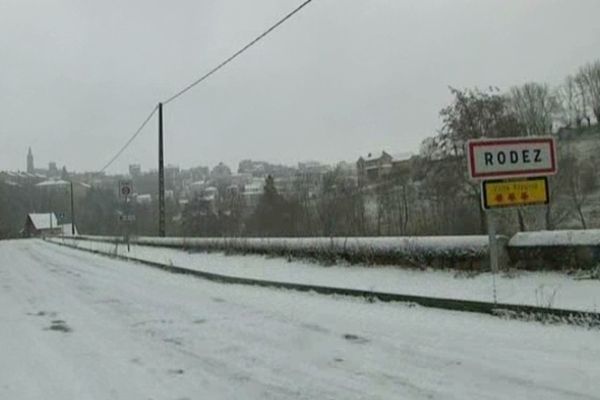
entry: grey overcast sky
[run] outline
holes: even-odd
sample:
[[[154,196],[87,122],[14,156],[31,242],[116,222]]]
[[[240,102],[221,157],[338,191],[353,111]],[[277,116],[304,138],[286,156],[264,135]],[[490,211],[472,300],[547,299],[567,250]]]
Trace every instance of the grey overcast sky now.
[[[186,167],[226,162],[236,169],[238,160],[249,158],[291,164],[304,160],[332,161],[351,160],[370,151],[417,151],[421,141],[440,127],[438,112],[450,99],[447,86],[467,87],[496,85],[503,89],[532,80],[556,84],[583,64],[600,57],[600,0],[315,0],[308,7],[216,75],[165,107],[166,162]],[[217,64],[297,5],[302,0],[0,0],[0,170],[24,170],[27,147],[32,146],[37,167],[46,167],[51,160],[72,170],[99,170],[135,130],[153,107]],[[129,163],[141,163],[144,169],[156,168],[156,118],[108,172],[124,172]]]

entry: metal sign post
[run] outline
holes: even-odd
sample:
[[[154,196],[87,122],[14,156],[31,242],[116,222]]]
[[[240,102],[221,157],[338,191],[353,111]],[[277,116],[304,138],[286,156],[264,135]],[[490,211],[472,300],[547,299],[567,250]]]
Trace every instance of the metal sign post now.
[[[125,229],[126,237],[127,251],[129,254],[130,250],[130,224],[126,222],[125,226],[127,227]],[[130,214],[129,205],[129,197],[126,197],[125,202],[125,211],[127,216],[131,215]]]
[[[494,303],[497,303],[496,275],[498,271],[498,249],[496,233],[496,223],[493,212],[490,211],[486,212],[489,243],[490,267],[492,272],[493,288],[493,299]]]
[[[132,181],[128,180],[122,180],[120,181],[119,182],[119,196],[124,199],[126,199],[133,194],[133,185]]]
[[[127,245],[127,251],[130,251],[130,221],[131,219],[129,202],[130,204],[130,197],[133,193],[133,185],[132,181],[119,181],[119,194],[123,201],[124,214],[120,215],[119,220],[125,223],[125,241]]]
[[[481,181],[481,206],[486,213],[489,242],[490,265],[493,283],[493,302],[497,303],[496,275],[499,267],[499,252],[496,234],[496,221],[494,209],[510,207],[516,207],[545,204],[549,204],[549,195],[548,184],[546,176],[556,174],[557,168],[556,147],[554,137],[512,137],[511,138],[470,140],[467,144],[468,160],[468,169],[471,180]]]

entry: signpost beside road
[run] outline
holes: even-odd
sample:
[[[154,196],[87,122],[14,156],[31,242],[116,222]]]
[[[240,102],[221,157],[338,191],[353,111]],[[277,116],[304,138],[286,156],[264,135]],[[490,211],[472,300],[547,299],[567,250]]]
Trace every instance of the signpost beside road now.
[[[523,177],[542,176],[552,175],[556,173],[557,169],[556,155],[554,138],[507,138],[503,139],[484,139],[472,140],[468,142],[468,157],[470,178],[474,179]]]
[[[119,221],[126,224],[125,231],[125,238],[127,245],[128,252],[130,249],[129,237],[130,235],[129,228],[130,223],[135,222],[135,216],[129,212],[129,205],[130,197],[133,193],[133,182],[130,180],[121,180],[118,185],[119,195],[123,201],[124,205],[124,212],[119,215]]]
[[[471,179],[481,181],[482,208],[486,210],[489,241],[490,263],[494,282],[493,298],[497,301],[495,282],[495,277],[498,267],[498,252],[496,240],[496,227],[493,213],[494,209],[545,204],[550,204],[547,176],[554,175],[557,171],[556,147],[554,137],[513,137],[496,139],[481,139],[471,140],[467,143],[468,169]]]
[[[120,181],[119,182],[119,196],[126,199],[127,198],[133,194],[133,185],[132,181],[128,180],[122,180]]]
[[[491,180],[482,182],[482,205],[485,210],[508,207],[535,205],[543,205],[549,203],[549,189],[546,177],[529,178],[512,180]]]
[[[135,215],[131,214],[120,214],[119,216],[119,220],[122,222],[135,222],[136,220],[136,219]]]

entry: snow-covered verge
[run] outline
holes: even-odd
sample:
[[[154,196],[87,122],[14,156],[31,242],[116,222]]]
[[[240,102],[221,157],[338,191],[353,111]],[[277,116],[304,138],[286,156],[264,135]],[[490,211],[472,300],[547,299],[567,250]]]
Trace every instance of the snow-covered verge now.
[[[516,247],[530,247],[565,246],[600,246],[600,229],[592,229],[588,230],[571,230],[549,231],[519,232],[512,237],[509,242],[509,246]]]
[[[104,399],[126,400],[241,399],[457,399],[525,399],[530,400],[595,399],[600,391],[600,333],[596,330],[504,320],[476,314],[441,311],[395,304],[371,303],[360,300],[235,285],[224,285],[167,273],[34,240],[0,241],[0,398],[25,400]]]
[[[551,231],[522,232],[515,234],[508,243],[508,250],[510,258],[518,268],[541,270],[556,270],[595,269],[600,265],[600,230],[595,229],[591,230],[573,230]]]
[[[310,258],[322,261],[332,261],[343,260],[350,263],[358,263],[378,265],[402,265],[425,266],[433,268],[448,268],[474,270],[483,270],[489,267],[488,236],[440,236],[438,237],[370,237],[326,238],[322,237],[312,238],[179,238],[137,237],[131,238],[131,242],[142,245],[180,248],[207,251],[222,251],[240,253],[266,254]],[[97,241],[119,241],[123,238],[92,236],[81,236],[82,239]],[[499,241],[503,250],[507,238],[499,236]],[[504,254],[500,256],[506,258]]]
[[[384,292],[468,300],[493,301],[493,274],[483,273],[472,276],[445,270],[384,267],[377,267],[358,264],[351,267],[341,265],[325,266],[301,260],[289,260],[279,257],[269,257],[258,255],[227,255],[222,252],[190,252],[179,249],[150,246],[132,245],[128,253],[126,245],[64,238],[53,240],[109,254],[117,254],[170,265],[230,276],[276,281]],[[495,277],[498,301],[502,303],[518,304],[598,312],[600,308],[600,280],[575,280],[562,273],[521,271],[511,275],[499,274]]]

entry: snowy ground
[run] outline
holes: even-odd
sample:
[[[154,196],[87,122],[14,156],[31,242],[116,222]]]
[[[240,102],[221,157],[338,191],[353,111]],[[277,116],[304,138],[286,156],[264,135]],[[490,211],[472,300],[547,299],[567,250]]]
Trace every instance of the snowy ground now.
[[[118,246],[117,251],[121,254],[183,267],[227,275],[308,284],[440,297],[488,301],[493,301],[493,280],[491,274],[486,273],[470,278],[457,276],[454,272],[428,270],[424,271],[405,268],[353,266],[338,266],[324,267],[313,263],[294,260],[289,262],[282,258],[269,258],[254,255],[242,256],[227,256],[222,253],[189,253],[180,250],[142,246],[132,246],[130,252],[123,246]],[[576,280],[564,274],[551,272],[543,273],[520,272],[512,278],[501,274],[496,277],[498,302],[552,307],[596,312],[600,311],[600,280]],[[75,241],[78,246],[114,253],[115,244],[85,241]]]
[[[600,392],[600,331],[567,326],[547,326],[468,313],[451,312],[261,288],[218,284],[73,250],[34,240],[0,242],[0,399],[84,400],[89,399],[237,399],[544,399],[597,399]]]

